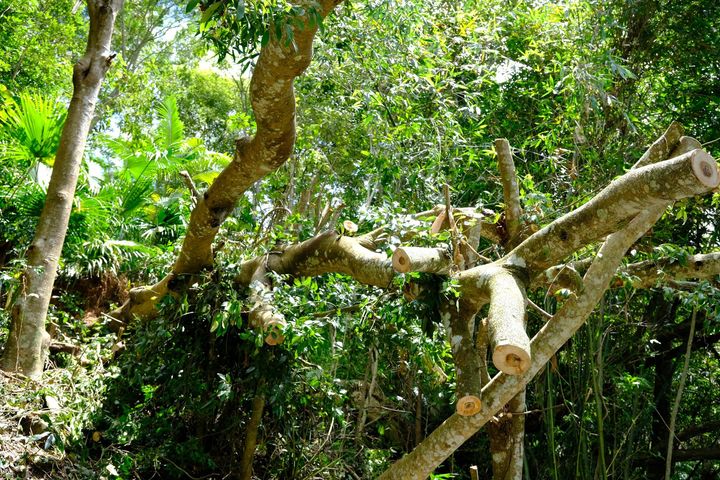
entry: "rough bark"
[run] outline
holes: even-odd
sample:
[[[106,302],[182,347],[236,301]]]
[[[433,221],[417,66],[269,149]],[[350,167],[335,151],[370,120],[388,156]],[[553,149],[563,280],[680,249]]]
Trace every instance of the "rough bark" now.
[[[45,321],[72,207],[79,171],[101,84],[114,56],[110,49],[115,20],[124,0],[87,0],[90,23],[86,51],[73,68],[73,94],[56,156],[44,206],[37,227],[34,238],[27,252],[27,265],[23,273],[21,294],[12,309],[12,318],[9,336],[0,366],[3,370],[20,372],[32,378],[37,378],[41,376],[50,341],[49,336],[45,329]]]

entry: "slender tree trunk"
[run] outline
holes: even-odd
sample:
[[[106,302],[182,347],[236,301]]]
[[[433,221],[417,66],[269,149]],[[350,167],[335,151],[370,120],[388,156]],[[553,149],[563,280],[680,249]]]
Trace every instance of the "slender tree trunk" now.
[[[670,480],[673,466],[672,460],[676,421],[679,409],[683,391],[686,380],[692,348],[692,344],[695,331],[697,310],[695,308],[692,314],[686,352],[683,367],[680,378],[678,389],[671,414],[668,437],[668,442],[666,458],[665,480]]]
[[[74,90],[55,161],[44,207],[39,220],[34,239],[27,252],[27,265],[23,274],[21,293],[12,310],[12,318],[9,338],[0,365],[3,370],[20,372],[32,378],[40,377],[47,355],[50,338],[45,329],[45,321],[68,224],[83,154],[101,84],[113,58],[110,48],[115,19],[125,0],[88,0],[90,27],[86,52],[75,65],[73,71]]]
[[[675,370],[674,358],[667,355],[658,355],[654,362],[654,383],[653,400],[654,407],[651,428],[651,450],[656,456],[647,463],[646,472],[646,478],[664,479],[665,468],[664,455],[668,442],[668,426],[671,410],[671,394],[672,380]],[[673,322],[678,302],[671,302],[663,298],[662,293],[658,291],[647,308],[646,318],[656,326],[661,333],[663,329],[662,326]],[[655,344],[655,351],[661,352],[672,348],[673,336],[657,334],[658,343]]]
[[[251,417],[246,428],[246,434],[242,459],[240,480],[248,480],[252,479],[253,461],[255,452],[257,445],[258,430],[260,425],[264,409],[266,399],[263,391],[265,381],[261,382],[255,395],[252,401],[252,406]]]
[[[526,393],[523,388],[506,406],[507,411],[500,415],[497,422],[489,422],[486,427],[490,441],[490,446],[493,474],[493,480],[521,480],[523,475],[525,419],[525,399]]]

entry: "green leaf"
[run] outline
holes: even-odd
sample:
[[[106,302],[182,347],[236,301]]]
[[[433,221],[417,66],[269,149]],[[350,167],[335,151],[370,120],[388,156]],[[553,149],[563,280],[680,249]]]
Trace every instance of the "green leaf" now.
[[[186,13],[190,13],[191,11],[195,9],[199,2],[199,0],[192,0],[187,4],[186,9]]]
[[[221,6],[223,2],[215,2],[207,8],[203,13],[201,17],[200,23],[203,24],[207,23],[212,17],[212,16],[217,9]]]

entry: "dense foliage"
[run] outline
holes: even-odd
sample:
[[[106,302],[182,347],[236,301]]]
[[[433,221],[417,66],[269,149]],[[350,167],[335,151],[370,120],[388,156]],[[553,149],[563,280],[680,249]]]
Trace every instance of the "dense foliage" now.
[[[447,234],[429,235],[428,224],[406,216],[443,202],[442,185],[448,183],[454,204],[503,210],[493,138],[506,137],[514,148],[526,221],[539,227],[586,200],[629,167],[670,121],[676,118],[717,157],[720,134],[720,4],[711,0],[655,1],[378,1],[345,3],[323,23],[310,68],[298,81],[298,139],[293,157],[281,169],[250,189],[221,228],[215,269],[188,287],[185,295],[164,300],[159,319],[131,327],[121,339],[108,334],[101,315],[125,299],[130,284],[156,281],[175,257],[194,201],[180,172],[186,171],[202,192],[230,160],[235,139],[256,127],[246,91],[257,48],[293,21],[294,8],[283,2],[127,0],[114,43],[120,54],[103,91],[70,224],[49,321],[56,338],[85,342],[82,355],[53,354],[53,381],[69,409],[47,415],[56,442],[44,446],[67,453],[66,461],[111,478],[182,478],[236,472],[255,397],[266,402],[254,465],[257,478],[372,478],[425,437],[453,411],[455,372],[436,306],[423,297],[409,302],[401,279],[388,289],[362,287],[343,275],[275,279],[277,305],[288,320],[284,344],[271,347],[247,324],[248,296],[234,281],[241,261],[352,220],[362,233],[383,225],[392,227],[387,251],[411,231],[419,244],[447,244]],[[677,440],[685,450],[718,448],[720,429],[691,430],[720,420],[720,297],[717,280],[634,291],[628,284],[609,291],[589,321],[528,389],[525,469],[527,478],[662,478],[668,433],[666,426],[678,386],[691,319],[696,323],[692,355],[677,422]],[[45,189],[71,89],[72,62],[81,50],[87,21],[74,1],[0,1],[0,306],[0,342],[7,334],[7,319],[28,245],[45,198]],[[720,250],[720,195],[682,202],[632,249],[632,261],[664,257],[683,263],[689,254]],[[488,440],[479,434],[443,465],[435,478],[468,478],[468,466],[478,464],[483,478],[491,476]],[[676,463],[674,478],[717,478],[720,461],[700,458]],[[434,295],[452,295],[452,287],[431,276],[420,277]],[[557,296],[532,294],[532,300],[552,314],[564,292]],[[503,254],[498,246],[483,243],[481,254],[494,259]],[[545,319],[532,314],[527,329],[536,332]],[[322,225],[329,212],[336,225]]]

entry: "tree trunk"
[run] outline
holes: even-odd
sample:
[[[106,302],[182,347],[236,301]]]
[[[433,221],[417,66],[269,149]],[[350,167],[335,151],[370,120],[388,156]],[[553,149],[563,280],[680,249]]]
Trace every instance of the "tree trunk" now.
[[[487,423],[487,430],[490,441],[490,446],[493,474],[493,480],[521,480],[523,473],[525,414],[525,389],[519,393],[507,404],[505,412],[498,416],[498,421]]]
[[[73,71],[74,90],[55,160],[44,207],[39,220],[34,239],[27,252],[27,265],[22,276],[22,291],[11,312],[10,333],[0,366],[4,370],[22,373],[34,379],[41,376],[50,341],[49,335],[45,329],[45,321],[68,224],[86,141],[89,132],[100,87],[113,57],[110,48],[115,19],[125,0],[88,0],[90,27],[86,52],[75,65]]]
[[[241,480],[250,480],[252,477],[253,460],[257,444],[257,436],[263,413],[265,404],[265,396],[262,390],[264,387],[264,382],[261,382],[255,395],[252,402],[252,406],[251,417],[246,428],[246,434],[241,465]]]
[[[658,355],[654,362],[654,378],[653,401],[654,405],[651,430],[651,450],[655,456],[647,464],[645,477],[657,479],[663,478],[665,468],[664,455],[668,442],[668,424],[671,411],[671,390],[675,367],[674,358],[666,355]],[[662,331],[662,325],[673,323],[678,301],[670,302],[663,297],[662,292],[657,292],[649,305],[646,318]],[[657,335],[659,343],[655,344],[655,350],[659,352],[672,348],[673,339],[672,335]]]

